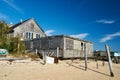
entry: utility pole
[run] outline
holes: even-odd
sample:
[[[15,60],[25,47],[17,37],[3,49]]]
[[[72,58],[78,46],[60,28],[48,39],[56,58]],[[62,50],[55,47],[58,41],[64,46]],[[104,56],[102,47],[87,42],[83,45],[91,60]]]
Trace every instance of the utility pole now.
[[[108,58],[108,61],[110,73],[111,77],[114,77],[112,66],[112,63],[110,55],[110,49],[108,45],[105,45],[106,50]]]

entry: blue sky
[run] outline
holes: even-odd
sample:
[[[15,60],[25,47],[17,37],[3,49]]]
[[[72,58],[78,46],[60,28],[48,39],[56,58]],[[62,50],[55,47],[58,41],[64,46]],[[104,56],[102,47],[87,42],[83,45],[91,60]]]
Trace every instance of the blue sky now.
[[[78,38],[90,41],[94,43],[94,50],[105,50],[105,49],[104,45],[107,44],[109,45],[112,51],[119,51],[120,53],[120,0],[0,0],[0,20],[6,20],[8,24],[12,22],[14,24],[20,21],[20,19],[25,20],[33,17],[48,35],[60,35],[62,34]]]

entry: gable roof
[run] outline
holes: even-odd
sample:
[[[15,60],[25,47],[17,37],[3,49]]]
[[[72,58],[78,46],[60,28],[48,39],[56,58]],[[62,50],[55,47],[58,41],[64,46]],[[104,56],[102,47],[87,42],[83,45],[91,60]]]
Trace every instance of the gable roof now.
[[[27,21],[34,20],[35,22],[39,27],[42,31],[44,34],[45,32],[44,31],[35,20],[34,18],[30,18],[26,20],[25,20],[14,25],[10,27],[11,31],[9,32],[14,32],[14,30],[13,29],[19,26],[20,25],[21,25],[27,22]],[[45,33],[45,35],[46,35],[46,34]]]
[[[31,19],[27,19],[27,20],[20,22],[10,27],[12,29],[13,29],[26,22]]]

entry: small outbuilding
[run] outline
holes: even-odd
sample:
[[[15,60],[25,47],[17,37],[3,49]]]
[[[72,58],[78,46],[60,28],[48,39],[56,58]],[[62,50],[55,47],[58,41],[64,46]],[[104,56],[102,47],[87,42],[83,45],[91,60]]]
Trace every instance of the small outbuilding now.
[[[28,50],[32,50],[30,51],[34,52],[38,51],[41,56],[44,52],[44,54],[50,56],[54,56],[64,58],[73,58],[84,57],[85,52],[86,52],[88,57],[92,57],[93,55],[93,43],[88,41],[77,39],[79,38],[74,38],[69,36],[61,35],[56,35],[58,36],[53,36],[43,37],[39,39],[34,39],[30,41],[25,41],[26,49]]]

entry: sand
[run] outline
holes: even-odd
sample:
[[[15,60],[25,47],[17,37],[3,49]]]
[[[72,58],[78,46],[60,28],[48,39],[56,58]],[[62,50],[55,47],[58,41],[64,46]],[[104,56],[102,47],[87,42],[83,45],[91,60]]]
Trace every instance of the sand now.
[[[110,74],[108,64],[106,61],[104,66],[103,66],[101,61],[98,61],[98,70],[96,67],[96,62],[92,60],[89,60],[88,63],[88,67],[87,71],[85,71],[84,66],[84,61],[82,60],[74,60],[73,62],[70,60],[64,60],[60,61],[60,59],[58,64],[46,64],[44,65],[40,63],[43,61],[32,61],[29,59],[25,60],[17,60],[11,63],[10,65],[8,61],[0,61],[0,80],[120,80],[120,64],[117,64],[113,63],[113,65],[114,77],[111,77]]]

